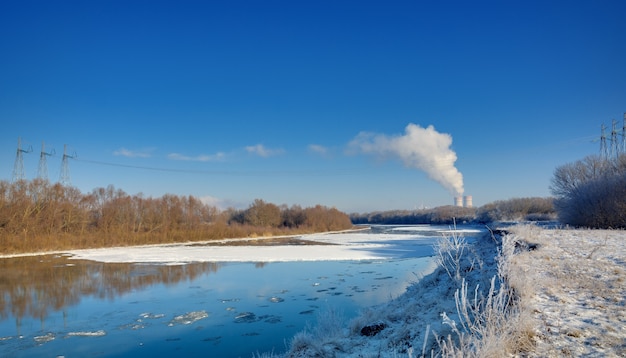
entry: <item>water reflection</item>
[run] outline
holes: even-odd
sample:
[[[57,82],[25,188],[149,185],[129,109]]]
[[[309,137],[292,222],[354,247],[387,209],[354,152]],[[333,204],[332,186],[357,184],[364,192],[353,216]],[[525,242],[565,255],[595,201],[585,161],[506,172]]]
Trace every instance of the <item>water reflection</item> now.
[[[381,303],[404,292],[408,283],[435,268],[431,255],[430,241],[421,228],[418,234],[411,228],[401,228],[407,240],[395,238],[387,243],[385,250],[394,252],[392,260],[257,263],[249,262],[211,263],[204,262],[172,266],[152,264],[106,263],[76,260],[60,255],[0,259],[0,355],[9,357],[97,355],[103,357],[166,356],[202,356],[231,357],[250,356],[252,352],[283,352],[286,342],[329,308],[353,318],[361,308]],[[393,227],[385,227],[375,234],[397,233]],[[373,240],[385,243],[385,236]]]
[[[82,299],[89,297],[112,300],[126,293],[147,288],[156,284],[175,285],[184,281],[191,281],[204,274],[217,272],[220,267],[219,263],[204,262],[179,265],[151,265],[120,263],[101,263],[83,260],[70,260],[67,256],[48,255],[44,256],[11,258],[0,260],[0,316],[1,321],[14,316],[19,329],[19,322],[24,318],[33,318],[43,320],[52,312],[61,311],[70,306],[78,305]]]

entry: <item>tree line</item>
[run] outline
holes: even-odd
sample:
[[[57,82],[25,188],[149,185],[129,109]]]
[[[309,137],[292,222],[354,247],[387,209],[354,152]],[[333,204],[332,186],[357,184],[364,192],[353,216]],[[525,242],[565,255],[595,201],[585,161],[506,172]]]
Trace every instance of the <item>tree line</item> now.
[[[86,194],[74,187],[53,184],[45,180],[37,179],[31,181],[23,180],[15,182],[0,181],[0,254],[79,248],[120,246],[206,240],[279,234],[294,234],[321,231],[339,230],[351,228],[352,224],[348,215],[336,209],[319,205],[307,208],[296,206],[276,205],[257,199],[247,209],[241,210],[230,209],[222,211],[192,196],[180,196],[168,194],[155,198],[140,194],[130,195],[111,185],[105,188],[97,188]]]
[[[397,210],[359,214],[350,214],[354,224],[425,224],[450,225],[454,223],[478,223],[482,224],[500,221],[546,221],[557,219],[552,197],[529,197],[527,198],[514,198],[492,202],[477,208],[468,208],[449,205],[432,208],[415,210]]]

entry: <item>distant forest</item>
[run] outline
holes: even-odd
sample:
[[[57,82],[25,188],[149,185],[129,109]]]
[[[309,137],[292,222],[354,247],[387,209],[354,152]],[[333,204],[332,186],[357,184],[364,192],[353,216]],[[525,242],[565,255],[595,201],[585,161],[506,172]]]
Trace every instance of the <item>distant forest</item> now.
[[[6,254],[71,249],[135,245],[253,237],[284,234],[296,234],[349,229],[353,226],[348,215],[336,209],[319,205],[305,208],[298,206],[280,206],[257,199],[245,210],[232,209],[221,211],[192,196],[165,195],[158,198],[146,197],[141,194],[130,195],[112,186],[95,189],[86,195],[76,188],[36,179],[31,181],[22,180],[17,182],[0,181],[0,254]]]
[[[411,210],[399,210],[376,212],[361,214],[351,214],[350,218],[354,224],[444,224],[449,225],[455,223],[487,223],[501,221],[541,221],[556,220],[556,213],[554,207],[554,202],[553,198],[531,197],[529,198],[516,198],[493,202],[477,208],[468,208],[449,205],[429,209]]]
[[[274,235],[294,235],[307,233],[350,229],[355,224],[423,224],[486,223],[495,221],[554,220],[556,216],[552,198],[520,198],[494,202],[478,208],[447,206],[413,211],[401,210],[348,215],[336,209],[319,205],[308,207],[277,205],[257,199],[247,208],[242,210],[232,209],[220,210],[192,196],[165,195],[157,198],[147,197],[141,194],[131,195],[112,186],[97,188],[88,193],[82,193],[78,188],[37,179],[30,181],[25,180],[14,182],[0,181],[0,254],[4,254],[103,247],[215,240],[227,238],[251,238]]]

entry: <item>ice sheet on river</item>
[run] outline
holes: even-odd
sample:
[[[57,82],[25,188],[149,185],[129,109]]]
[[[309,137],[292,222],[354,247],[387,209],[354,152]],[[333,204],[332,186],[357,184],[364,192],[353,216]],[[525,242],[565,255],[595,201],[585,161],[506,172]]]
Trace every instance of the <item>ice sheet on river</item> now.
[[[381,260],[414,257],[423,257],[432,255],[432,248],[433,238],[425,238],[418,235],[396,234],[391,233],[374,235],[357,232],[321,234],[307,235],[301,238],[311,241],[319,242],[321,245],[239,246],[222,246],[200,245],[196,243],[173,245],[159,245],[98,249],[77,250],[69,252],[74,259],[84,259],[105,262],[125,262],[148,263],[182,264],[190,262],[275,262],[298,261],[337,261],[360,260]]]

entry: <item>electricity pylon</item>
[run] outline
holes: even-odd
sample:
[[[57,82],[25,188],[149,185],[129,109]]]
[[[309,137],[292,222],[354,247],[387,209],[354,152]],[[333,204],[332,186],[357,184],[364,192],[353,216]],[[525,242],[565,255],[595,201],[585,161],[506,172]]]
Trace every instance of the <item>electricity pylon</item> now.
[[[21,181],[25,179],[24,171],[23,154],[32,152],[32,146],[30,146],[26,149],[22,149],[21,144],[21,139],[22,138],[18,137],[18,144],[14,166],[12,180],[12,182],[16,182]]]
[[[609,158],[609,155],[606,140],[606,133],[605,135],[606,127],[604,123],[601,126],[600,146],[600,153],[602,157],[602,158],[607,159]]]
[[[53,149],[49,152],[45,152],[45,144],[43,140],[41,149],[37,178],[47,181],[48,179],[47,158],[48,156],[52,156],[55,154],[55,150]]]
[[[71,155],[67,154],[67,144],[64,145],[64,150],[62,160],[62,164],[60,178],[60,183],[65,186],[69,186],[70,184],[69,162],[68,159],[72,159],[76,157],[76,152]]]
[[[623,120],[622,137],[622,154],[626,154],[626,111],[623,116]]]
[[[620,150],[620,146],[618,142],[617,124],[617,120],[613,119],[612,122],[611,140],[610,138],[611,143],[610,156],[612,159],[616,159],[619,155]]]

